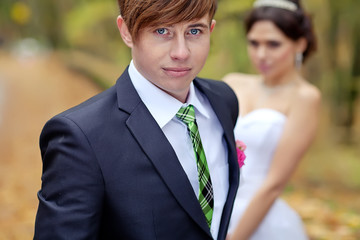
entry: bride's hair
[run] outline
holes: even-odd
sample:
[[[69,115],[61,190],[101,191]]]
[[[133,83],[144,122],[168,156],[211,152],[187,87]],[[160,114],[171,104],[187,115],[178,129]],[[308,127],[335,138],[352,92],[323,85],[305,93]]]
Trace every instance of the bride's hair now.
[[[274,23],[287,37],[295,41],[303,37],[307,40],[307,47],[303,54],[304,60],[306,60],[311,53],[315,52],[316,48],[316,38],[313,29],[311,17],[305,12],[301,5],[300,0],[284,0],[284,2],[289,2],[293,3],[298,7],[294,10],[291,10],[280,7],[272,6],[258,6],[254,7],[248,15],[245,21],[245,26],[247,34],[251,30],[252,26],[258,21],[270,21]],[[271,0],[267,1],[271,3]]]

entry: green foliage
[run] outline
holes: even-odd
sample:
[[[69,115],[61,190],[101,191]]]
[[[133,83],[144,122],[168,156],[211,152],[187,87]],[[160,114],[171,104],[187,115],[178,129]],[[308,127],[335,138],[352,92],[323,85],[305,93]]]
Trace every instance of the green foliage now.
[[[243,0],[239,1],[229,0],[224,0],[222,1],[220,0],[218,4],[218,9],[216,14],[216,18],[221,20],[223,19],[230,18],[234,16],[238,16],[242,14],[244,12],[251,8],[253,0]]]
[[[84,4],[79,4],[68,12],[65,17],[64,24],[64,33],[66,40],[72,48],[81,49],[106,58],[116,61],[116,59],[121,62],[128,62],[130,59],[130,50],[123,43],[118,32],[116,24],[116,20],[119,10],[116,1],[106,1],[94,0],[90,2],[84,2]]]
[[[202,76],[220,79],[228,73],[233,71],[248,72],[250,68],[250,63],[248,60],[246,45],[247,45],[246,40],[244,36],[244,31],[243,24],[242,20],[238,19],[239,20],[229,20],[219,21],[213,32],[212,37],[212,44],[209,56],[206,64],[203,70],[200,75]],[[213,67],[218,66],[220,67]]]
[[[75,46],[80,46],[89,42],[96,41],[99,36],[107,36],[106,29],[108,28],[107,24],[112,21],[112,22],[115,27],[115,21],[114,16],[116,16],[116,7],[113,2],[105,1],[93,1],[85,4],[79,5],[72,9],[66,14],[64,22],[65,29],[64,30],[65,36],[69,42]]]
[[[5,23],[7,23],[7,25],[10,21],[10,17],[11,9],[14,3],[14,1],[12,0],[2,0],[0,4],[0,21],[2,26]]]

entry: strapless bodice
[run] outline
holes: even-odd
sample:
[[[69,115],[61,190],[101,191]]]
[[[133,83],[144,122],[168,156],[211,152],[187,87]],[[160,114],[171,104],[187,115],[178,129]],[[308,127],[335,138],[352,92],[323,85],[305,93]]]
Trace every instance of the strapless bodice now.
[[[255,110],[242,117],[240,116],[235,127],[235,138],[244,142],[248,146],[245,152],[246,156],[245,164],[241,170],[242,180],[246,182],[261,182],[266,176],[279,140],[283,130],[284,125],[286,121],[286,116],[282,113],[276,110],[263,108]]]

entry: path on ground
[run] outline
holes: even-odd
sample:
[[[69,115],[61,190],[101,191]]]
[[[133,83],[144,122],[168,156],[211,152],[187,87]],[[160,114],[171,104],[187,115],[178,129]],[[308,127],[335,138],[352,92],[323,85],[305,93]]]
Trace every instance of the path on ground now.
[[[36,210],[38,202],[36,194],[40,188],[42,164],[38,144],[39,137],[42,127],[49,118],[58,113],[87,99],[101,90],[89,80],[80,75],[70,71],[53,55],[30,57],[21,59],[0,51],[0,210],[0,240],[32,239]]]

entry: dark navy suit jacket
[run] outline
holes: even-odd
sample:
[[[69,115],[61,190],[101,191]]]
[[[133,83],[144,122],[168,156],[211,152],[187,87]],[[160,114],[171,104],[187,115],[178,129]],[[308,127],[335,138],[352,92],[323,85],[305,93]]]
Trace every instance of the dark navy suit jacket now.
[[[38,193],[39,205],[36,218],[34,239],[45,240],[67,239],[71,240],[86,239],[129,239],[150,240],[154,239],[175,240],[191,240],[212,239],[206,220],[188,179],[172,147],[156,122],[140,98],[132,84],[126,69],[115,85],[107,90],[79,105],[56,116],[46,123],[40,137],[40,145],[43,162],[42,187]],[[238,103],[232,90],[224,82],[196,78],[193,83],[208,98],[224,129],[229,155],[229,190],[222,216],[218,239],[225,239],[234,200],[238,184],[239,174],[233,130],[238,114]]]

